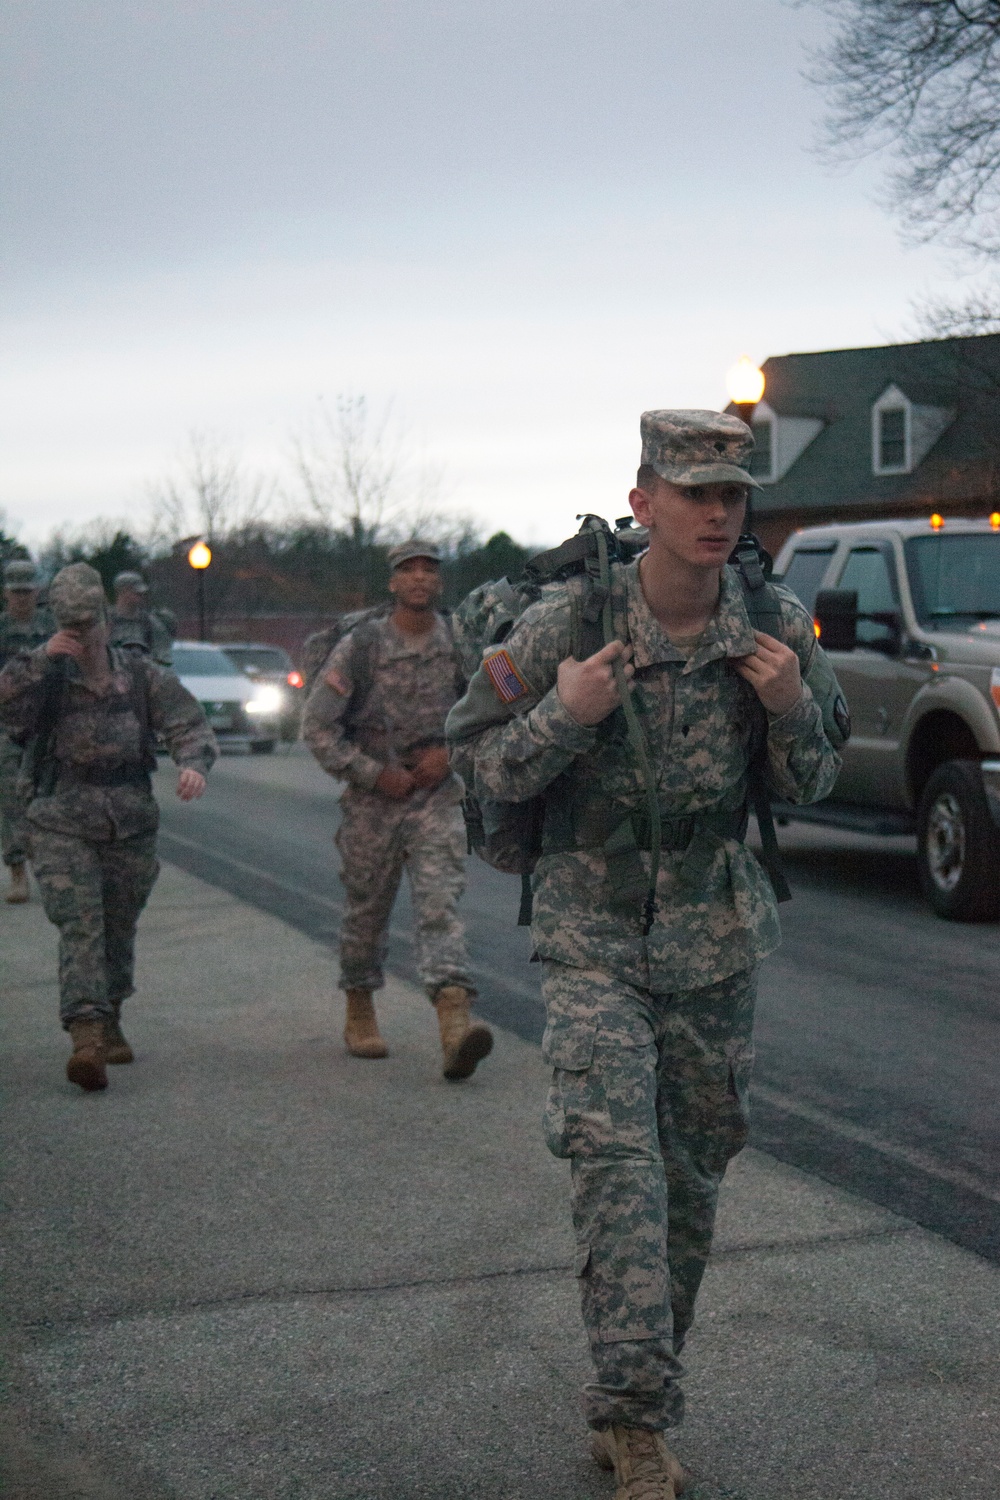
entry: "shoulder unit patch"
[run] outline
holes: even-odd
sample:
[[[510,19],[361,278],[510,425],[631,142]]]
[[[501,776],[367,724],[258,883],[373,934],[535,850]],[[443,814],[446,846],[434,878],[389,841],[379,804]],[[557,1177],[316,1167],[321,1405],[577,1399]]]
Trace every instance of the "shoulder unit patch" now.
[[[507,649],[501,649],[483,659],[483,667],[500,701],[509,705],[529,693],[529,687],[521,676]]]

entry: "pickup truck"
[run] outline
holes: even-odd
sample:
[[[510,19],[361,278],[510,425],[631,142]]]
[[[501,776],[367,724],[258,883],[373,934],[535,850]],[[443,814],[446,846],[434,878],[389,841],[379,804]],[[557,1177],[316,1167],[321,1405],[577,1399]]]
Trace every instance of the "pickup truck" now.
[[[852,718],[852,737],[843,752],[843,767],[830,798],[807,808],[776,804],[778,820],[810,821],[877,835],[916,835],[921,888],[936,914],[953,920],[986,921],[1000,918],[1000,515],[984,520],[891,520],[806,528],[788,538],[775,561],[774,577],[793,590],[814,616],[817,632],[840,681]]]

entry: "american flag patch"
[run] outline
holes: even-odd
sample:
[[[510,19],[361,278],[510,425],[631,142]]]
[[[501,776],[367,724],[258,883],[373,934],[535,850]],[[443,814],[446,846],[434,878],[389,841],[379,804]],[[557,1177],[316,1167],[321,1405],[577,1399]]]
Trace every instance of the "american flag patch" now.
[[[500,701],[506,704],[513,703],[529,692],[529,688],[520,675],[507,650],[501,649],[485,659],[483,665],[486,672]]]

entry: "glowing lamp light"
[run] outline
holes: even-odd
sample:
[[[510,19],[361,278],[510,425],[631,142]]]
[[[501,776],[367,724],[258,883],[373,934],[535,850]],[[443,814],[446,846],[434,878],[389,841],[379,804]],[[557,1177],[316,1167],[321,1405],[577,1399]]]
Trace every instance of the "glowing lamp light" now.
[[[210,566],[212,559],[212,553],[206,542],[200,541],[192,546],[188,554],[189,565],[196,571],[202,571]]]
[[[933,513],[929,519],[929,523],[932,529],[939,530],[943,528],[945,524],[943,516],[938,513]]]
[[[287,673],[287,681],[288,685],[294,688],[301,688],[305,686],[303,675],[296,670]]]
[[[821,636],[821,626],[819,620],[814,618],[813,624],[814,634],[818,640]]]
[[[1000,512],[995,512],[990,515],[989,520],[990,526],[995,530],[1000,530]]]
[[[728,372],[726,378],[727,391],[732,402],[740,406],[755,406],[761,399],[765,386],[765,378],[762,372],[750,359],[748,355],[742,355],[735,365]]]

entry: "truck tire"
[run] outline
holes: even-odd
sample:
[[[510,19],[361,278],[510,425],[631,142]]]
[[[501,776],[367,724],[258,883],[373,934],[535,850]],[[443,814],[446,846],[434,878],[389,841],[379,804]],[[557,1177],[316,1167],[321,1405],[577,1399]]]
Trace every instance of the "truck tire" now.
[[[926,899],[940,917],[958,921],[992,921],[1000,917],[1000,831],[993,820],[988,806],[978,761],[955,761],[943,763],[930,777],[921,796],[918,812],[918,863],[921,886]]]
[[[251,753],[257,755],[270,754],[274,751],[276,742],[273,738],[268,740],[263,740],[251,741],[249,746]]]

